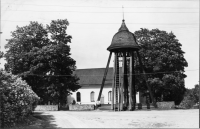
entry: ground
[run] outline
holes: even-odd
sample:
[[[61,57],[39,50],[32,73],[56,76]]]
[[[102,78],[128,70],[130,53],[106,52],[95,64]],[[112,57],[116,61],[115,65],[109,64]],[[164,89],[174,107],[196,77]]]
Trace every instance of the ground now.
[[[34,114],[34,118],[36,118],[32,125],[28,126],[30,128],[85,128],[199,128],[199,109],[181,110],[176,110],[178,109],[174,110],[145,110],[139,111],[141,110],[133,111],[124,111],[120,112],[108,111],[97,110],[91,111],[55,111],[35,112]]]

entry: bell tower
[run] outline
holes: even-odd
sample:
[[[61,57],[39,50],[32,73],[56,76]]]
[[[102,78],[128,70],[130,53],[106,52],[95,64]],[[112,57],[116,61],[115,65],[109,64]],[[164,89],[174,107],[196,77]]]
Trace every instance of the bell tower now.
[[[135,81],[135,77],[134,64],[136,61],[136,57],[138,58],[141,69],[142,74],[143,73],[150,96],[152,101],[154,105],[154,107],[157,107],[150,87],[147,82],[147,78],[144,70],[139,52],[140,46],[139,46],[133,33],[129,31],[127,27],[126,28],[125,20],[122,20],[122,22],[121,26],[118,31],[113,37],[111,44],[107,49],[110,52],[107,64],[102,82],[97,102],[98,101],[99,103],[105,81],[109,66],[110,60],[113,52],[115,57],[114,60],[113,76],[112,93],[112,100],[111,109],[120,111],[125,110],[129,110],[131,111],[136,109],[136,96]],[[122,58],[122,70],[121,77],[119,74],[119,58]],[[129,60],[129,64],[127,64],[127,60]]]

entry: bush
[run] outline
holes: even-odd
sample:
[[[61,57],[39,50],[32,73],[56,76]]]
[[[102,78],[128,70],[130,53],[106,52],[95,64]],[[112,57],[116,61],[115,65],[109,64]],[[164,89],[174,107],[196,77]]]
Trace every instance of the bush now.
[[[31,88],[27,83],[17,76],[11,74],[1,70],[0,73],[0,87],[1,107],[1,120],[0,118],[1,127],[8,126],[8,125],[11,126],[15,125],[17,122],[25,120],[32,112],[36,106],[39,99],[39,98],[35,92],[33,92]]]
[[[194,105],[198,105],[199,99],[199,85],[197,84],[196,83],[195,88],[190,89],[186,89],[186,91],[184,97],[184,98],[180,104],[179,107],[187,109],[194,108]]]
[[[180,104],[179,106],[185,109],[189,109],[193,107],[193,105],[195,105],[194,99],[193,101],[189,96],[185,96],[183,100]]]

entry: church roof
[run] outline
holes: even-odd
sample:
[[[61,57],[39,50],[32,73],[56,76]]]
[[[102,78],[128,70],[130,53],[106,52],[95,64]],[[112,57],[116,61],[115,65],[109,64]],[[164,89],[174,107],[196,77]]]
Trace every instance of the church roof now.
[[[129,31],[127,27],[126,28],[125,20],[122,20],[122,22],[121,26],[118,31],[113,37],[111,44],[107,49],[107,50],[112,51],[116,51],[120,49],[133,49],[138,50],[139,48],[139,46],[133,33]]]
[[[85,87],[100,88],[100,87],[102,83],[103,78],[105,70],[105,68],[92,68],[90,69],[78,69],[73,73],[75,74],[80,78],[79,83],[82,87],[83,88]],[[109,68],[108,71],[106,78],[106,79],[104,87],[112,87],[113,73],[113,68]]]

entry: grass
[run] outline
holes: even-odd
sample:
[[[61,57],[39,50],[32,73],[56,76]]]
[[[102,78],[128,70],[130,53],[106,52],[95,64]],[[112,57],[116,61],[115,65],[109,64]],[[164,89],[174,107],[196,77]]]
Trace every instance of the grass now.
[[[55,124],[51,124],[53,123],[51,122],[55,120],[53,116],[51,115],[45,115],[41,112],[34,112],[32,116],[29,116],[26,120],[16,123],[15,126],[11,127],[8,126],[3,129],[28,129],[26,128],[31,129],[38,129],[53,128],[57,128]]]

